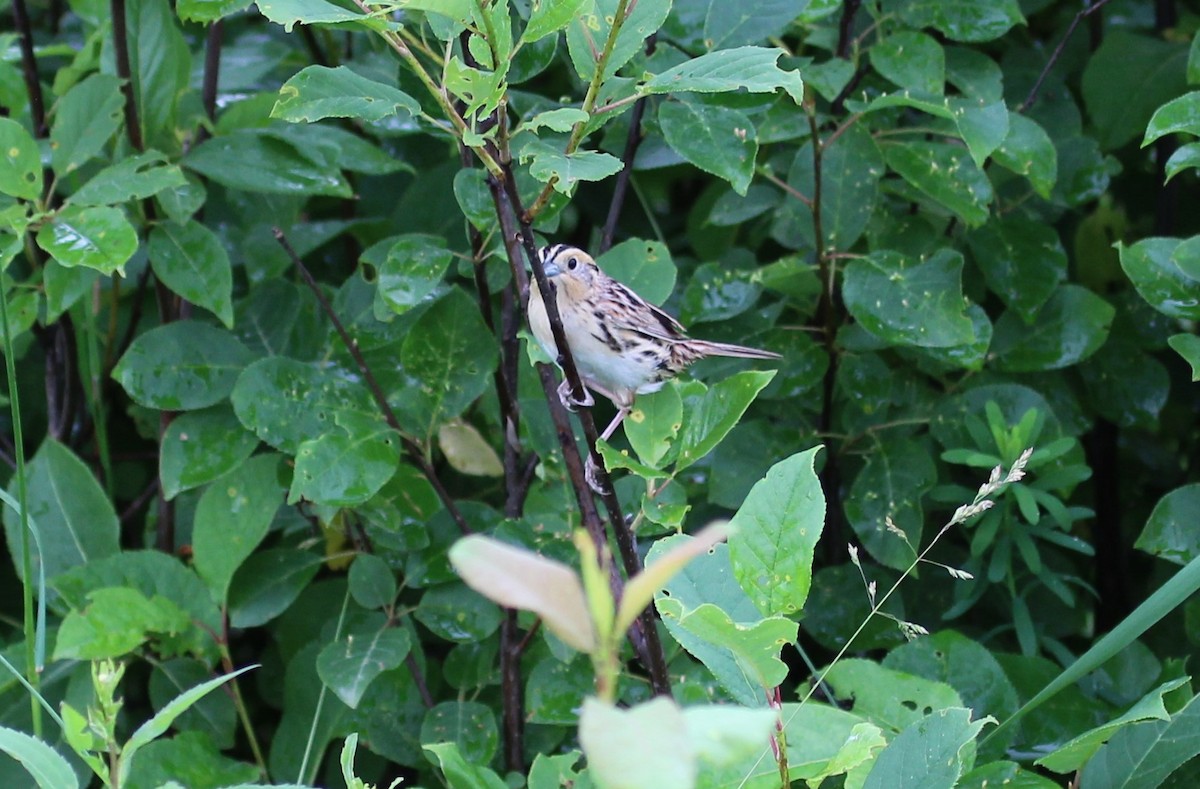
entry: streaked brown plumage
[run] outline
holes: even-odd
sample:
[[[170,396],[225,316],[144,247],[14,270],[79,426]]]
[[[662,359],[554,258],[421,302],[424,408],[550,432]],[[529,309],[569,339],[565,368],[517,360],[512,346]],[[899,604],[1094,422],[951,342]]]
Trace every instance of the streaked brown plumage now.
[[[659,391],[665,382],[702,357],[719,356],[777,360],[780,354],[748,347],[689,338],[678,321],[603,272],[588,253],[564,243],[543,248],[539,253],[546,273],[556,287],[557,303],[567,341],[585,386],[608,397],[620,410],[602,436],[608,438],[631,408],[636,395]],[[530,327],[539,344],[553,358],[558,357],[543,300],[535,281],[531,283],[528,311]],[[566,405],[570,402],[565,380],[559,391]]]

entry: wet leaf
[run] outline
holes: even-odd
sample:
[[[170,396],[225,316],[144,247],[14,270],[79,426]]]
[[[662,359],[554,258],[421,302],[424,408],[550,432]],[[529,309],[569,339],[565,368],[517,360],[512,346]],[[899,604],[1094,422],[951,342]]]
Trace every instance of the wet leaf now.
[[[973,324],[965,312],[967,303],[962,294],[962,255],[945,248],[926,260],[913,260],[894,251],[882,251],[851,261],[846,270],[843,291],[847,309],[866,330],[888,343],[932,348],[962,345],[974,339]]]
[[[165,410],[193,410],[214,405],[230,395],[238,378],[254,357],[230,332],[196,321],[184,320],[163,325],[142,334],[133,343],[113,370],[113,376],[134,400],[143,406]]]
[[[202,224],[190,220],[183,224],[168,222],[158,224],[151,230],[148,243],[148,252],[155,274],[163,284],[187,300],[214,313],[226,327],[233,328],[232,285],[232,271],[229,256],[217,235]]]
[[[120,209],[108,206],[78,208],[66,206],[37,232],[37,244],[63,266],[83,266],[95,269],[106,275],[125,272],[123,268],[139,247],[136,232]]]
[[[1068,284],[1060,287],[1038,313],[1033,323],[1027,325],[1010,310],[1004,313],[996,323],[992,347],[1000,369],[1017,372],[1058,369],[1072,365],[1088,357],[1101,347],[1105,341],[1115,313],[1115,309],[1100,297],[1080,286]]]
[[[317,658],[317,671],[323,683],[333,691],[349,708],[356,709],[375,678],[385,671],[397,668],[402,664],[411,647],[411,636],[403,628],[387,626],[373,631],[350,633],[323,647]]]
[[[51,164],[56,174],[61,177],[70,173],[100,154],[121,124],[124,100],[120,90],[121,82],[117,77],[105,74],[94,74],[73,87],[57,102],[51,134]]]
[[[293,122],[311,122],[330,117],[360,119],[364,121],[378,121],[403,111],[411,116],[419,116],[421,109],[417,100],[397,88],[363,77],[345,66],[333,68],[317,65],[306,67],[287,80],[281,88],[270,116]]]
[[[666,142],[685,159],[703,170],[728,181],[737,194],[745,195],[753,176],[758,148],[754,124],[745,114],[738,110],[721,106],[687,102],[665,102],[659,108],[658,119]]]

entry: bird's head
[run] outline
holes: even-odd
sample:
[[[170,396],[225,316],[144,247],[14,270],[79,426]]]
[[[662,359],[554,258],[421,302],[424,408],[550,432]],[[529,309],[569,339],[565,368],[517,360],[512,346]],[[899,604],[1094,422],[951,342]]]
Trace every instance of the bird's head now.
[[[579,248],[564,244],[557,244],[541,248],[539,252],[546,276],[554,281],[555,287],[563,290],[568,297],[578,298],[586,294],[592,287],[600,271],[595,261],[590,255]]]

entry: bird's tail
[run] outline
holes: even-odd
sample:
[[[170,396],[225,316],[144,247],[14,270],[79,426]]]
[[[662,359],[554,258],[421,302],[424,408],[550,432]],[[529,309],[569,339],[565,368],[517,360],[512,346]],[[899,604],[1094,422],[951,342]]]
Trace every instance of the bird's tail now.
[[[777,359],[782,358],[780,354],[773,352],[739,345],[698,340],[690,340],[689,344],[702,356],[716,356],[757,359]]]

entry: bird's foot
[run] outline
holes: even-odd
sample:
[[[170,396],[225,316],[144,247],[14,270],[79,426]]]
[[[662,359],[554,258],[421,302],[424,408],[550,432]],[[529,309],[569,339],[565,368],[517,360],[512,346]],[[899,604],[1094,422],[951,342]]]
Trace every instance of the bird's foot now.
[[[584,398],[576,398],[568,380],[564,378],[557,390],[562,405],[570,412],[576,412],[579,407],[590,407],[594,405],[595,401],[587,387],[583,386]]]
[[[589,487],[596,493],[602,496],[608,493],[609,489],[600,481],[598,467],[593,457],[589,453],[585,463],[585,479]]]

